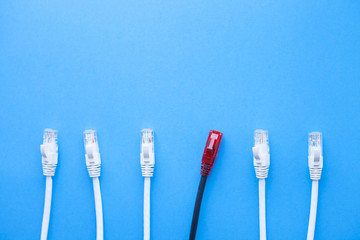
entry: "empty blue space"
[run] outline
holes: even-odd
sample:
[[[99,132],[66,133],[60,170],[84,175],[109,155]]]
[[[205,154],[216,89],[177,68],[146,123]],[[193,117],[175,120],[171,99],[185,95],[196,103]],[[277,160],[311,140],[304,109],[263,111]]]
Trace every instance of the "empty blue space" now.
[[[360,2],[350,0],[338,1],[211,1],[175,1],[55,0],[51,1],[31,0],[25,1],[1,0],[0,8],[0,239],[40,239],[45,189],[45,178],[42,173],[40,147],[44,128],[58,129],[59,162],[53,182],[53,197],[48,240],[95,239],[96,224],[92,182],[86,169],[82,133],[85,129],[97,129],[102,163],[101,187],[103,203],[105,239],[142,239],[143,183],[140,167],[140,129],[154,128],[156,168],[151,183],[151,240],[177,240],[188,239],[200,174],[201,160],[209,130],[216,129],[224,133],[218,158],[206,184],[197,234],[199,240],[239,239],[254,240],[259,239],[258,208],[258,184],[253,166],[252,151],[254,130],[261,128],[269,131],[271,166],[266,188],[267,234],[269,240],[301,240],[306,238],[310,205],[311,183],[307,163],[307,133],[321,130],[324,143],[324,168],[320,185],[315,240],[360,240],[360,136]]]

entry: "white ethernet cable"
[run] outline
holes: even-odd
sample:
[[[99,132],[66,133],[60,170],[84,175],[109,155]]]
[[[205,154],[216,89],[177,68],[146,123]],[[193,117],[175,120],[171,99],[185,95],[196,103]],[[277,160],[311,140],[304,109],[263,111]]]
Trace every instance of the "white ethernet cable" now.
[[[45,200],[43,216],[42,225],[41,236],[41,240],[47,240],[48,231],[50,216],[51,205],[52,191],[52,178],[55,174],[56,167],[58,162],[58,154],[57,135],[57,131],[50,129],[45,129],[43,137],[43,143],[40,147],[42,157],[42,161],[43,173],[46,177],[46,181]]]
[[[98,143],[96,131],[92,130],[87,130],[83,132],[84,140],[86,164],[88,169],[89,175],[93,180],[93,185],[95,202],[96,216],[96,226],[97,228],[96,233],[97,235],[96,240],[103,240],[103,217],[102,204],[100,187],[99,178],[101,169],[101,162]]]
[[[154,146],[154,134],[153,130],[149,129],[143,129],[141,132],[141,148],[140,159],[142,174],[144,178],[144,216],[143,214],[144,220],[144,240],[150,240],[150,179],[153,175],[154,167],[155,163]]]
[[[253,150],[255,173],[256,171],[256,176],[259,180],[259,216],[260,236],[260,240],[266,240],[266,222],[265,199],[265,180],[268,176],[269,167],[270,163],[270,158],[268,140],[268,132],[263,130],[256,130],[254,135],[255,145],[252,150]]]
[[[323,161],[322,138],[322,134],[319,132],[313,132],[309,134],[308,151],[308,161],[310,176],[312,182],[311,205],[308,229],[307,240],[314,240],[315,229],[316,217],[318,197],[318,181],[320,180],[323,166]]]

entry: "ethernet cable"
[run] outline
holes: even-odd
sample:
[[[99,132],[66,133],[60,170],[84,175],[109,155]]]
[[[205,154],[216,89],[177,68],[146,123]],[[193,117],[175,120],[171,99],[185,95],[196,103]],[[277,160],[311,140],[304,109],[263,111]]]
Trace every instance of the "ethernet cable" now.
[[[307,240],[314,240],[315,229],[316,217],[318,198],[318,186],[322,171],[323,165],[323,159],[322,138],[322,134],[319,132],[313,132],[309,134],[308,145],[308,166],[309,164],[310,177],[312,182],[311,204],[307,238]]]
[[[259,216],[260,236],[260,240],[266,240],[266,225],[265,190],[265,180],[268,176],[269,167],[270,163],[270,158],[268,140],[268,132],[263,130],[256,130],[254,135],[255,145],[252,149],[253,151],[253,160],[256,176],[259,180]]]
[[[56,167],[58,162],[58,154],[57,135],[57,131],[50,129],[45,129],[43,137],[43,143],[40,147],[42,157],[42,161],[43,173],[46,177],[46,181],[45,200],[43,216],[42,225],[41,236],[41,240],[46,240],[47,238],[49,225],[51,205],[52,193],[52,178],[55,174]]]
[[[194,209],[190,233],[189,240],[194,240],[196,235],[197,228],[200,211],[201,203],[206,182],[207,178],[211,171],[218,153],[223,134],[215,130],[211,130],[209,134],[203,155],[202,160],[201,173],[201,177]]]
[[[86,163],[88,170],[89,175],[93,181],[93,186],[95,202],[96,218],[96,225],[97,229],[96,230],[97,240],[103,240],[103,215],[101,195],[99,179],[101,168],[101,162],[98,143],[96,131],[92,130],[86,130],[83,134],[84,138],[85,154]]]
[[[150,240],[150,183],[150,179],[153,175],[154,167],[155,163],[154,146],[154,134],[153,130],[149,129],[143,129],[141,132],[141,147],[140,160],[142,175],[144,178],[144,207],[143,212],[144,210],[143,216],[144,226],[144,240]]]

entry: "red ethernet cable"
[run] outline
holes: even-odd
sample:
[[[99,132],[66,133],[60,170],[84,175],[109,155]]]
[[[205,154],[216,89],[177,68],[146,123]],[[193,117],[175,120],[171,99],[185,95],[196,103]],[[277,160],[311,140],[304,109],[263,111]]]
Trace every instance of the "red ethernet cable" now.
[[[193,216],[190,234],[189,240],[193,240],[195,239],[198,222],[200,210],[201,203],[204,190],[207,178],[211,171],[218,153],[223,134],[220,132],[215,130],[211,130],[208,137],[203,156],[202,160],[201,173],[201,180],[199,185],[198,190]]]

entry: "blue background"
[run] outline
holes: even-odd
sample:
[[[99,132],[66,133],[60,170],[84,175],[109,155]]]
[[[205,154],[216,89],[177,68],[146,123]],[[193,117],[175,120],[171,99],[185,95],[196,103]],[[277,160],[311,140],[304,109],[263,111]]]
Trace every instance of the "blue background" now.
[[[307,163],[307,133],[322,130],[324,138],[324,169],[320,184],[316,239],[360,239],[360,176],[359,172],[360,92],[360,2],[354,1],[87,1],[81,0],[25,1],[1,0],[0,9],[0,239],[39,239],[44,202],[45,178],[42,174],[40,148],[44,127],[59,130],[59,163],[54,180],[52,208],[48,239],[95,239],[95,216],[92,183],[85,166],[82,131],[90,128],[97,129],[103,165],[101,183],[106,239],[142,239],[143,182],[139,161],[139,131],[146,127],[155,128],[156,166],[151,195],[151,239],[188,239],[200,173],[200,162],[209,130],[216,129],[224,133],[220,153],[205,190],[198,230],[197,239],[258,239],[258,187],[252,163],[253,130],[260,128],[269,130],[271,159],[270,173],[267,182],[267,239],[305,239],[309,215],[311,186]]]

